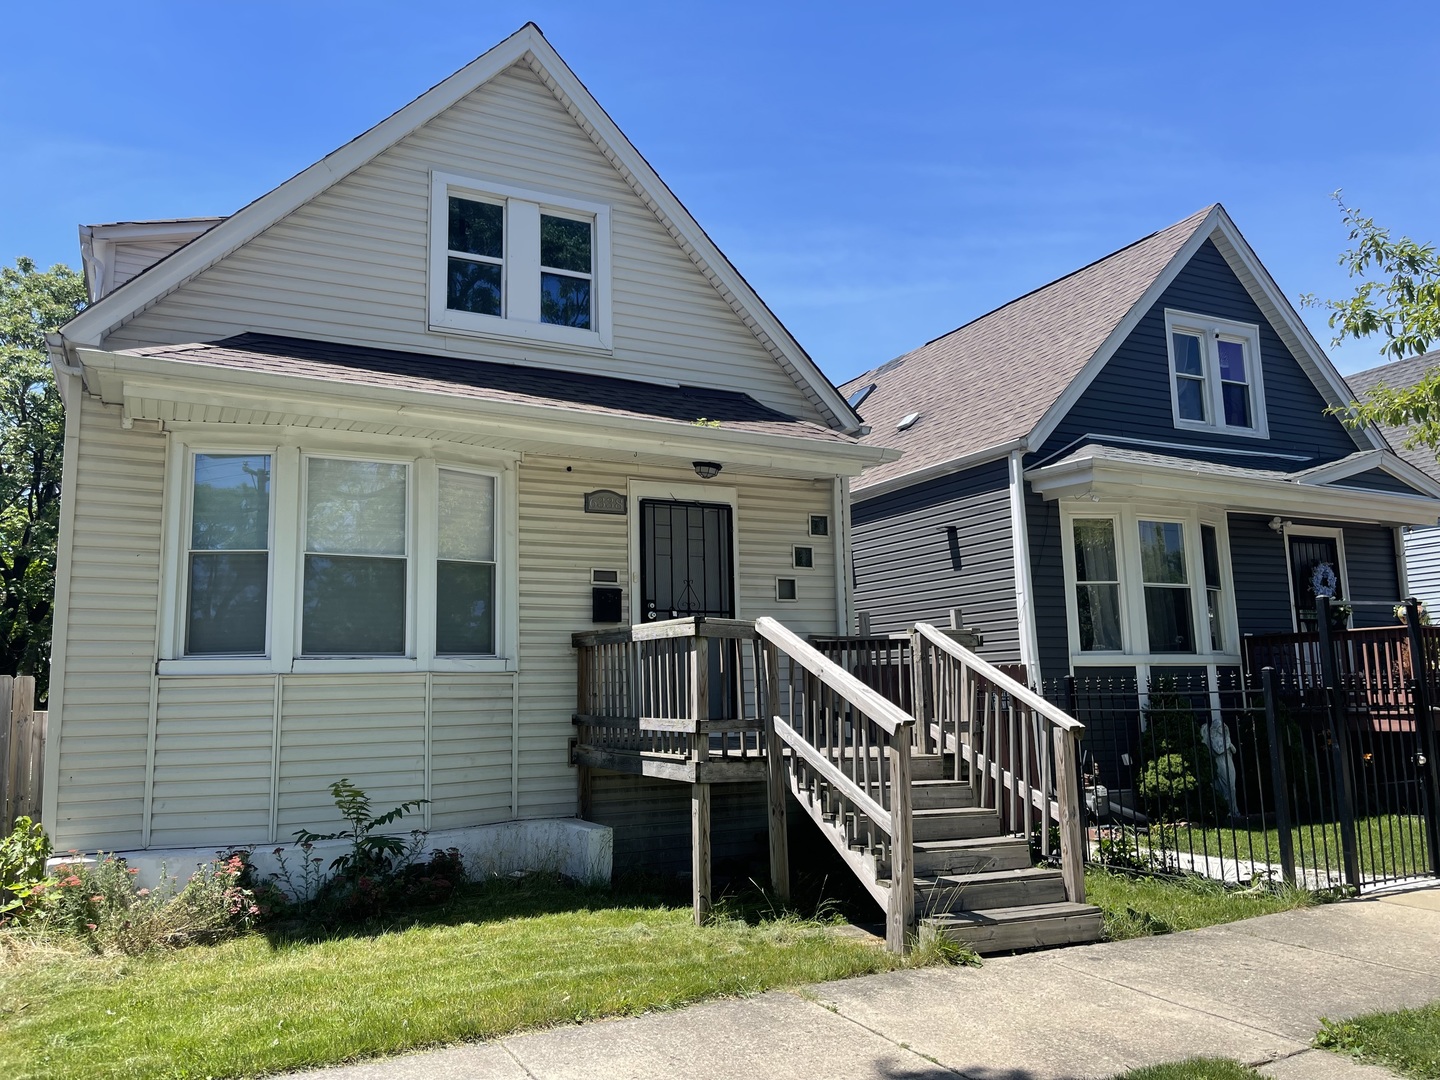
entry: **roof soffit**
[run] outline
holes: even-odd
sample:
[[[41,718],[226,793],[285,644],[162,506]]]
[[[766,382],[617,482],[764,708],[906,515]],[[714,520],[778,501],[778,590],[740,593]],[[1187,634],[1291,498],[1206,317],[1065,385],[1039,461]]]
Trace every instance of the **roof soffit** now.
[[[347,144],[255,200],[92,305],[61,329],[71,345],[98,346],[106,334],[176,289],[517,63],[525,63],[551,92],[791,380],[832,427],[851,433],[861,422],[828,379],[598,103],[532,22]]]

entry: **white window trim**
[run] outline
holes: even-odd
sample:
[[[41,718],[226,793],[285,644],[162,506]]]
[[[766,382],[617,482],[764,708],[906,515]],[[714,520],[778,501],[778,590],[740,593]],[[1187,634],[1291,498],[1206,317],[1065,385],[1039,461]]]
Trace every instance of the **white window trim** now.
[[[1172,422],[1177,429],[1213,432],[1250,438],[1268,439],[1268,417],[1265,400],[1258,326],[1166,308],[1165,313],[1165,340],[1172,409]],[[1252,428],[1225,425],[1218,354],[1215,343],[1220,336],[1240,339],[1245,344],[1252,413],[1256,425]],[[1206,401],[1210,419],[1202,421],[1182,418],[1179,412],[1178,380],[1174,352],[1174,335],[1177,331],[1200,335],[1204,344],[1202,355]]]
[[[1338,527],[1308,526],[1285,523],[1281,532],[1285,553],[1292,631],[1299,633],[1298,619],[1290,541],[1292,537],[1315,537],[1332,538],[1336,540],[1338,565],[1336,569],[1343,599],[1348,602],[1352,599],[1347,567],[1343,529]],[[1347,619],[1347,627],[1353,627],[1353,607],[1352,613]]]
[[[1068,639],[1072,667],[1154,665],[1167,667],[1215,665],[1232,666],[1241,663],[1236,598],[1231,564],[1226,513],[1220,509],[1169,504],[1100,502],[1069,500],[1061,507],[1062,561],[1064,569]],[[1140,520],[1180,522],[1183,529],[1188,582],[1197,651],[1193,653],[1153,653],[1149,652],[1139,545]],[[1109,518],[1115,521],[1119,583],[1122,650],[1082,651],[1080,645],[1073,532],[1075,519]],[[1220,562],[1222,597],[1222,628],[1225,642],[1232,647],[1218,652],[1209,647],[1208,611],[1200,525],[1214,525]]]
[[[428,281],[430,330],[441,333],[482,336],[556,347],[609,351],[612,346],[612,291],[610,206],[584,201],[564,194],[520,187],[483,177],[465,176],[435,171],[431,175]],[[449,309],[446,303],[448,244],[448,199],[452,194],[505,204],[505,242],[502,278],[502,317]],[[588,330],[539,322],[540,256],[538,244],[538,212],[593,221],[592,328]],[[523,209],[527,212],[535,206],[536,250],[512,246],[512,219]],[[533,278],[535,303],[529,303],[529,291],[519,292],[511,284]]]
[[[406,448],[397,440],[366,441],[304,433],[288,437],[231,435],[210,440],[201,429],[173,433],[168,450],[165,502],[166,510],[158,675],[219,675],[316,673],[511,672],[518,670],[519,624],[518,579],[518,500],[514,454],[483,452],[474,456],[426,447]],[[299,656],[304,532],[304,456],[402,462],[410,465],[407,531],[407,656],[305,657]],[[184,656],[188,583],[185,530],[190,523],[189,464],[195,453],[268,453],[272,455],[270,581],[268,626],[269,656],[263,657]],[[438,471],[441,467],[493,476],[496,481],[496,655],[484,657],[435,656],[435,559],[438,553]]]

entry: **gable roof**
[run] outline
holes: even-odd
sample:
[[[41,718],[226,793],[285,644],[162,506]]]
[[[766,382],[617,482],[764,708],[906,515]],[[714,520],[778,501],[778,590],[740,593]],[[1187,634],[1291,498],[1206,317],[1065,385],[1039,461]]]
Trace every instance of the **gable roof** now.
[[[865,442],[901,449],[905,458],[867,472],[854,489],[869,496],[1017,449],[1036,449],[1206,239],[1212,239],[1328,401],[1340,403],[1347,399],[1343,381],[1220,205],[1215,204],[1025,295],[843,385],[842,393],[851,394],[873,382],[876,386],[859,407],[872,430]],[[897,424],[913,412],[920,418],[905,431],[897,431]],[[1384,443],[1371,434],[1362,437],[1379,449]]]
[[[1364,398],[1376,387],[1382,384],[1394,389],[1401,389],[1417,384],[1427,371],[1440,365],[1440,349],[1421,355],[1382,365],[1346,376],[1346,382],[1358,400]],[[1378,429],[1400,458],[1435,479],[1440,481],[1440,464],[1437,460],[1435,451],[1425,447],[1406,448],[1404,444],[1409,433],[1401,428],[1382,426]]]
[[[762,345],[831,426],[850,433],[859,427],[859,419],[828,379],[563,61],[533,22],[517,32],[370,129],[233,214],[87,308],[62,328],[62,336],[70,345],[97,346],[109,331],[173,291],[517,63],[526,63],[585,132]]]

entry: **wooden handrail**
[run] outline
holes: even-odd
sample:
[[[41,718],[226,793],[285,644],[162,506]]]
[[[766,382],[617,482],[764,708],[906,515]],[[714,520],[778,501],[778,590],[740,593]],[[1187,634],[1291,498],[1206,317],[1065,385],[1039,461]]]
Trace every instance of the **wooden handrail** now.
[[[915,630],[930,643],[976,671],[999,689],[1009,694],[1035,712],[1040,714],[1056,726],[1064,730],[1083,734],[1085,725],[1039,695],[941,632],[931,624],[920,622],[915,624]]]
[[[706,616],[693,616],[647,623],[609,630],[576,632],[572,634],[572,647],[579,648],[601,645],[695,637],[710,638],[748,639],[754,636],[754,624],[744,620],[714,618]]]
[[[915,727],[915,719],[841,667],[825,657],[802,638],[772,618],[763,616],[755,622],[756,633],[777,646],[797,663],[838,693],[893,737],[902,730]]]
[[[775,730],[780,739],[817,771],[826,781],[842,791],[843,795],[887,834],[893,832],[892,814],[872,799],[864,789],[854,783],[830,762],[792,727],[782,719],[776,718],[774,722]]]

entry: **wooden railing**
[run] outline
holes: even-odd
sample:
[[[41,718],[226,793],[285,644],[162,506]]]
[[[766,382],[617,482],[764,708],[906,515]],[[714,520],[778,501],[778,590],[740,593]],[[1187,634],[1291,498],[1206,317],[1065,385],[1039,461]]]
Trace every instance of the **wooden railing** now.
[[[1051,826],[1057,826],[1060,864],[1069,901],[1084,900],[1084,845],[1080,804],[1079,745],[1084,725],[931,625],[919,622],[912,633],[913,693],[924,741],[954,759],[955,779],[968,781],[974,790],[976,806],[996,810],[1006,831],[1033,837],[1038,826],[1040,849],[1048,857],[1054,850]]]
[[[9,834],[17,817],[25,816],[38,820],[41,810],[43,770],[48,712],[35,710],[35,678],[30,676],[0,676],[0,835]]]
[[[907,947],[915,931],[910,757],[915,725],[912,717],[772,618],[752,622],[692,618],[572,635],[578,654],[577,738],[571,756],[580,771],[582,817],[589,814],[589,769],[602,768],[691,784],[694,917],[702,922],[710,911],[709,784],[762,778],[767,782],[771,880],[782,899],[790,895],[785,800],[792,794],[887,914],[887,946],[898,953]]]
[[[1338,667],[1341,674],[1361,676],[1370,686],[1403,686],[1413,675],[1407,626],[1400,625],[1332,631],[1330,638],[1336,645]],[[1292,633],[1246,635],[1244,641],[1247,670],[1256,675],[1266,667],[1273,667],[1282,675],[1308,681],[1321,678],[1320,639],[1317,630]],[[1440,626],[1422,626],[1419,631],[1428,651],[1440,656]]]
[[[914,932],[913,822],[910,758],[915,726],[913,717],[772,618],[756,620],[769,696],[767,716],[773,730],[773,745],[784,753],[771,753],[772,784],[781,779],[887,914],[887,947],[896,952],[904,951]]]

